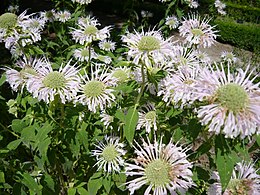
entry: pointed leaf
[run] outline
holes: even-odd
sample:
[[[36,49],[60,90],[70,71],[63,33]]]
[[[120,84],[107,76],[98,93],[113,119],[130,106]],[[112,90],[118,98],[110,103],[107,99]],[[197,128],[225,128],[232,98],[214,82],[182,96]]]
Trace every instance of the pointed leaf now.
[[[132,142],[134,138],[135,131],[138,120],[138,113],[136,109],[137,108],[130,108],[128,111],[127,116],[126,114],[126,119],[124,129],[124,135],[128,141],[129,143],[133,143]]]
[[[10,150],[15,150],[20,144],[22,140],[20,139],[16,140],[15,140],[11,142],[7,145],[7,148]]]
[[[28,187],[31,192],[33,192],[38,195],[41,195],[41,188],[35,181],[32,176],[28,173],[25,173],[21,175],[23,176],[22,183],[27,187]]]
[[[55,191],[55,184],[51,176],[47,174],[44,175],[44,180],[46,183],[48,188],[52,190],[53,191]]]
[[[230,180],[232,173],[233,169],[235,165],[239,160],[239,159],[236,153],[235,152],[224,154],[222,154],[220,149],[218,149],[216,157],[216,161],[217,169],[219,173],[222,188],[223,192],[226,188]]]

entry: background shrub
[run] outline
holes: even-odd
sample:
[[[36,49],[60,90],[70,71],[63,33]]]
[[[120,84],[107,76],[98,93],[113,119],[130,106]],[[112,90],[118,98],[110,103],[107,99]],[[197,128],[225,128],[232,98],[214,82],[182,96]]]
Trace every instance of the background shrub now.
[[[222,42],[228,43],[241,48],[252,51],[257,52],[260,48],[260,27],[258,24],[248,23],[241,24],[227,18],[223,19],[216,19],[215,22],[216,26],[217,24],[217,29],[220,30],[218,39]]]

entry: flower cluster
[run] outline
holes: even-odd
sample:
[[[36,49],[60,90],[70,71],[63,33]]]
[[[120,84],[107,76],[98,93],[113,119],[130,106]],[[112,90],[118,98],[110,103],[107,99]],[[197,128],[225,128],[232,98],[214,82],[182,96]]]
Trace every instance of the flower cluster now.
[[[40,40],[41,40],[41,33],[44,27],[46,21],[45,21],[43,17],[39,16],[36,14],[26,15],[26,11],[25,11],[18,16],[16,14],[12,13],[5,13],[0,16],[0,42],[5,42],[5,47],[8,49],[12,50],[16,50],[26,45],[31,44]]]
[[[194,45],[205,47],[209,47],[214,43],[217,36],[216,33],[217,32],[209,23],[210,19],[206,18],[201,19],[200,15],[192,14],[187,17],[189,18],[184,18],[184,20],[179,28],[180,36],[184,37],[189,44]]]
[[[226,6],[227,5],[219,0],[215,0],[214,5],[217,9],[218,13],[222,15],[226,15],[226,11],[224,10]]]
[[[170,39],[164,40],[163,36],[162,36],[160,31],[150,30],[152,31],[144,32],[143,29],[141,33],[139,33],[135,31],[135,33],[127,33],[127,35],[122,35],[122,41],[127,44],[125,45],[129,48],[128,55],[129,60],[132,59],[133,63],[136,64],[144,63],[148,66],[151,66],[152,63],[158,63],[165,60],[165,59],[169,58],[172,52],[172,44],[170,41]]]
[[[240,194],[249,194],[256,195],[260,193],[260,175],[257,174],[257,170],[255,170],[254,165],[254,163],[242,161],[244,162],[240,162],[234,167],[231,178],[223,194],[223,195]],[[213,172],[211,177],[215,182],[211,184],[207,192],[208,195],[221,195],[222,193],[222,189],[218,172]]]
[[[101,29],[96,28],[100,25],[96,19],[92,17],[92,19],[89,15],[88,17],[83,17],[79,19],[77,24],[78,28],[71,28],[73,31],[71,33],[74,40],[82,45],[88,44],[98,40],[103,40],[109,37],[110,35],[109,30],[110,32],[110,26],[107,26]]]
[[[187,159],[187,153],[188,148],[184,148],[170,142],[166,145],[162,144],[162,139],[157,143],[156,139],[152,145],[147,137],[148,142],[143,140],[142,146],[136,142],[135,152],[137,156],[134,160],[134,164],[130,163],[126,163],[126,175],[136,177],[136,178],[126,183],[127,187],[130,191],[130,195],[135,193],[133,192],[145,185],[149,185],[145,191],[145,194],[150,194],[152,190],[154,195],[166,195],[168,190],[171,193],[180,193],[184,194],[187,189],[194,185],[192,178],[192,170],[191,172],[192,165]]]

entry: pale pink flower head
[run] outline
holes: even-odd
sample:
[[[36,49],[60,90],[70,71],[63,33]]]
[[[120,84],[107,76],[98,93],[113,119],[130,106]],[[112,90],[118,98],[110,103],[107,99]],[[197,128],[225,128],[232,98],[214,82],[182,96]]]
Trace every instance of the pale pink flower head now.
[[[50,63],[46,63],[45,66],[39,67],[36,68],[37,76],[32,76],[28,79],[27,86],[28,91],[32,93],[34,97],[39,99],[37,100],[42,100],[48,104],[54,100],[55,96],[59,96],[60,100],[64,104],[75,99],[76,95],[79,90],[81,80],[78,74],[79,70],[73,66],[71,66],[69,61],[64,67],[62,66],[57,70],[53,70],[53,69]]]
[[[198,116],[202,124],[208,126],[209,131],[215,134],[223,133],[225,137],[232,138],[240,136],[242,139],[248,136],[260,133],[260,92],[259,83],[253,83],[256,77],[251,79],[253,72],[248,73],[249,65],[245,71],[240,69],[235,73],[230,73],[229,65],[226,72],[221,64],[221,67],[217,66],[215,71],[212,67],[203,69],[200,74],[199,80],[196,87],[199,89],[198,96],[202,99],[207,101],[207,105],[202,106],[197,109]]]
[[[232,175],[226,189],[225,190],[223,194],[224,195],[244,194],[247,195],[256,195],[260,194],[260,177],[257,173],[258,170],[255,170],[254,165],[252,162],[246,162],[245,161],[237,163],[233,170]],[[222,195],[222,187],[220,182],[220,178],[218,172],[213,172],[211,179],[215,180],[216,181],[212,184],[211,184],[207,192],[208,195]]]
[[[134,178],[126,183],[127,188],[130,192],[130,194],[134,194],[134,192],[144,186],[148,186],[147,187],[144,193],[146,195],[151,194],[156,195],[179,194],[177,193],[184,194],[191,187],[194,185],[192,178],[192,165],[187,159],[187,155],[186,153],[188,149],[173,143],[171,141],[166,145],[162,143],[162,138],[160,141],[154,140],[154,143],[151,143],[147,136],[147,143],[143,138],[142,142],[142,146],[135,141],[136,146],[134,146],[137,157],[133,158],[135,163],[126,163],[125,172],[127,176],[133,176]]]
[[[116,172],[120,172],[122,168],[124,165],[124,161],[123,157],[126,153],[125,149],[124,151],[125,144],[121,142],[119,137],[111,136],[105,136],[105,141],[99,141],[97,145],[95,150],[92,150],[92,155],[96,157],[97,162],[94,166],[98,166],[98,170],[102,170],[105,172],[111,173]]]
[[[187,40],[185,41],[191,45],[193,45],[200,46],[205,48],[210,46],[215,43],[215,40],[217,36],[216,32],[218,31],[214,30],[214,26],[211,26],[209,23],[210,19],[206,18],[202,18],[197,14],[191,14],[186,18],[181,22],[183,23],[179,27],[180,36],[184,37]]]
[[[113,77],[108,68],[102,68],[101,64],[96,64],[89,76],[86,72],[82,77],[83,82],[84,81],[80,86],[80,93],[75,101],[76,102],[80,103],[87,106],[89,110],[95,113],[99,110],[104,111],[106,107],[107,107],[111,106],[112,102],[114,102],[116,98],[114,94],[113,95],[114,90],[113,87],[117,84],[117,80]]]
[[[150,30],[152,31],[144,32],[143,29],[141,33],[140,33],[136,31],[133,33],[127,33],[127,35],[122,35],[122,40],[130,50],[127,52],[129,60],[130,59],[132,59],[133,63],[138,65],[141,62],[145,63],[148,66],[152,66],[153,62],[157,63],[163,61],[168,58],[172,55],[172,43],[170,39],[164,40],[163,36],[162,36],[160,31]]]

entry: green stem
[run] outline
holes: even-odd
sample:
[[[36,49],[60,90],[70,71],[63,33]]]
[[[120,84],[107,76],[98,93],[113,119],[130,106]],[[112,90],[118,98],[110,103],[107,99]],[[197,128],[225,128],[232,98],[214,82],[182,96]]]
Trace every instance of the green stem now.
[[[139,103],[144,91],[145,87],[145,76],[144,67],[144,63],[142,63],[141,66],[141,72],[142,80],[140,92],[137,97],[136,100],[134,110],[139,106]]]
[[[61,101],[60,103],[61,109],[61,113],[60,126],[63,127],[63,125],[65,117],[64,105]]]
[[[88,47],[89,51],[88,49],[89,54],[88,59],[88,67],[91,67],[91,43],[89,43],[89,49]]]
[[[19,138],[21,137],[15,133],[14,132],[10,130],[1,123],[0,122],[0,126],[6,131],[10,133],[16,137]]]

